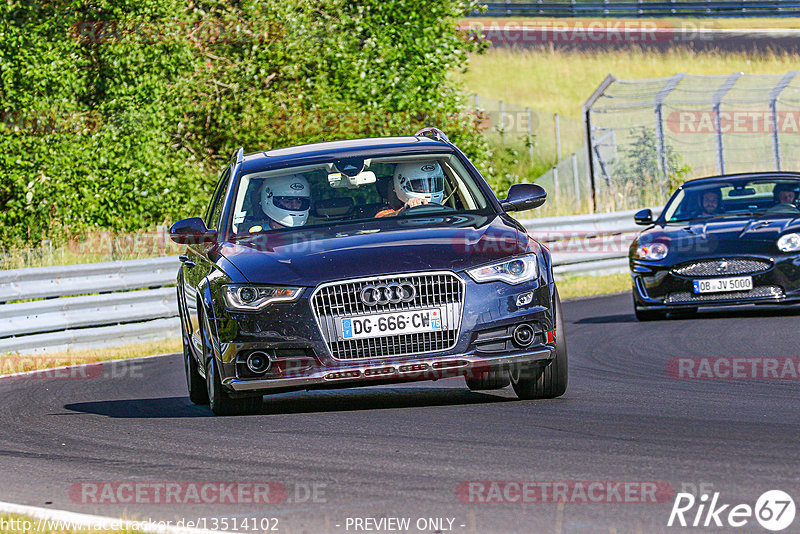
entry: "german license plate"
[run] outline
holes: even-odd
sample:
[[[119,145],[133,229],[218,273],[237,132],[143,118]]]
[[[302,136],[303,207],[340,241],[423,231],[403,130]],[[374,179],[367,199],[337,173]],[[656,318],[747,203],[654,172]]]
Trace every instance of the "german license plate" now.
[[[341,318],[341,339],[346,340],[365,338],[438,331],[442,329],[441,310],[437,308],[424,310],[394,312],[364,316],[345,318]]]
[[[718,292],[747,291],[753,289],[752,277],[733,277],[731,278],[719,278],[693,281],[694,293],[713,293]]]

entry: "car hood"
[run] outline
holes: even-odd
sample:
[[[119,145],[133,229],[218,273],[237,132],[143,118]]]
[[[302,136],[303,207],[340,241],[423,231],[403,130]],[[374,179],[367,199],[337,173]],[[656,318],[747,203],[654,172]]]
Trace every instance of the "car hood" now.
[[[639,241],[654,240],[662,240],[671,243],[671,248],[677,245],[688,250],[705,251],[714,253],[723,252],[765,252],[765,245],[769,244],[775,246],[780,236],[793,231],[800,231],[800,218],[789,216],[784,217],[756,218],[715,218],[656,226],[644,232],[640,237]]]
[[[459,271],[528,250],[528,236],[500,216],[464,215],[434,217],[380,219],[356,224],[324,228],[319,227],[252,236],[221,244],[219,251],[252,283],[266,283],[313,287],[322,282],[382,274],[435,270]]]

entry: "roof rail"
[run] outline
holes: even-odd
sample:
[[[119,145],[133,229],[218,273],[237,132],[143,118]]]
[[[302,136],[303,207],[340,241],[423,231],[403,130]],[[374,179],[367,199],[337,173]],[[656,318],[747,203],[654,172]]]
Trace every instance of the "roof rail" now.
[[[420,130],[413,135],[416,137],[425,137],[441,142],[452,144],[446,135],[439,129],[435,127],[425,127]]]
[[[242,163],[243,159],[244,152],[243,151],[243,147],[239,147],[236,151],[233,159],[234,159],[236,164],[238,164]]]

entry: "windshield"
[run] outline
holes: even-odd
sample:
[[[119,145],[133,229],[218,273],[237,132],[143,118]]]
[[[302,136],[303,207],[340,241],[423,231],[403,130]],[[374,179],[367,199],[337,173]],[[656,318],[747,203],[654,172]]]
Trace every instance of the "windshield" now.
[[[486,212],[490,204],[476,183],[454,154],[430,154],[425,156],[381,157],[366,159],[351,158],[312,165],[243,175],[238,185],[231,227],[233,234],[238,236],[295,229],[299,227],[334,226],[383,217],[413,217],[419,215]]]
[[[762,179],[727,181],[722,180],[697,184],[688,184],[678,190],[665,208],[664,215],[666,222],[678,222],[717,217],[774,217],[799,216],[798,201],[800,194],[800,180],[784,179]]]

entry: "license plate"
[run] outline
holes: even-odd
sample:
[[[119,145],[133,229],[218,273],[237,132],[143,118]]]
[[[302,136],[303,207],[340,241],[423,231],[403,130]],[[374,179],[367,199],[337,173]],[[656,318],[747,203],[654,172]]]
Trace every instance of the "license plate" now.
[[[734,277],[730,278],[719,278],[703,280],[693,280],[694,293],[711,293],[718,292],[747,291],[753,289],[752,277]]]
[[[424,310],[395,312],[348,318],[341,318],[341,339],[346,340],[404,334],[438,331],[442,329],[440,308]]]

